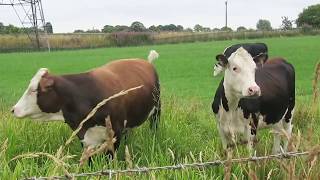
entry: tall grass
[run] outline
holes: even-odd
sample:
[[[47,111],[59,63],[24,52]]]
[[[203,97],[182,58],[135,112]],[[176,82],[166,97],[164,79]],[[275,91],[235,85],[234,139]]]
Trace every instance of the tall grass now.
[[[164,32],[160,33],[140,32],[121,32],[108,34],[98,33],[91,34],[87,33],[71,34],[55,34],[49,35],[46,37],[42,35],[40,39],[41,49],[46,51],[47,44],[46,40],[48,39],[52,50],[71,49],[96,48],[105,47],[112,47],[135,46],[153,44],[168,44],[192,42],[214,41],[238,39],[251,39],[277,37],[286,37],[306,35],[315,35],[320,34],[320,30],[315,29],[306,32],[296,29],[295,30],[285,31],[278,30],[268,31],[253,31],[231,32],[205,32],[201,33],[187,32]],[[28,51],[37,50],[34,41],[35,37],[31,37],[33,42],[29,39],[27,35],[0,35],[0,52]]]

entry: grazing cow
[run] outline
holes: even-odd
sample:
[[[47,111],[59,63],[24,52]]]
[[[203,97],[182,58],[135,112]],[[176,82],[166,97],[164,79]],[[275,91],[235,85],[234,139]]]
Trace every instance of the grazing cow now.
[[[238,44],[232,45],[226,48],[223,53],[216,56],[216,58],[218,61],[218,63],[215,64],[214,69],[214,76],[215,76],[221,72],[222,70],[223,72],[223,67],[220,63],[219,65],[220,60],[218,59],[223,58],[222,56],[226,57],[228,59],[231,55],[233,53],[239,48],[242,47],[252,56],[254,61],[257,65],[259,67],[263,65],[261,64],[264,64],[268,58],[268,49],[266,44],[262,43],[240,43],[242,44]]]
[[[54,75],[48,72],[48,69],[42,68],[38,71],[32,79],[27,89],[16,105],[12,108],[12,112],[16,117],[21,118],[29,117],[33,119],[48,120],[64,119],[67,124],[74,130],[79,126],[79,124],[96,105],[104,99],[123,90],[142,85],[143,87],[123,96],[113,99],[99,109],[93,117],[85,123],[77,135],[82,141],[86,147],[90,147],[98,145],[102,143],[106,136],[105,119],[110,116],[113,131],[115,132],[116,141],[114,145],[115,150],[119,145],[121,136],[125,128],[132,128],[141,125],[150,115],[151,126],[156,126],[159,118],[161,109],[160,100],[160,86],[157,73],[151,62],[158,57],[158,53],[152,49],[148,57],[149,62],[142,59],[126,59],[114,61],[85,73],[65,75]]]
[[[241,47],[228,58],[219,59],[225,70],[224,76],[217,89],[212,105],[212,109],[218,120],[218,127],[224,149],[226,149],[234,144],[240,134],[244,135],[244,141],[248,143],[248,148],[251,150],[256,133],[257,128],[269,127],[278,132],[284,129],[288,136],[291,137],[292,125],[292,116],[295,104],[295,74],[294,67],[283,59],[279,58],[268,60],[262,68],[257,68],[252,57],[244,48]],[[273,153],[279,153],[281,149],[281,137],[279,133],[274,133],[274,140]],[[288,140],[284,138],[284,150],[286,150],[288,144]]]

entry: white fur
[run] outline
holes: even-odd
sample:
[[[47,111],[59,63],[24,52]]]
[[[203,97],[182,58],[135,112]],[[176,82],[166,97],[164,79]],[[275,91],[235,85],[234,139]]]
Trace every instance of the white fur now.
[[[28,87],[22,96],[17,103],[13,106],[14,114],[17,118],[22,118],[29,117],[33,119],[40,120],[53,121],[60,120],[64,120],[63,116],[61,111],[56,113],[46,113],[41,111],[37,103],[37,89],[40,81],[43,75],[48,72],[48,69],[44,68],[42,68],[38,70],[38,71],[31,80],[30,83]]]
[[[85,148],[94,148],[104,143],[107,139],[107,134],[106,127],[102,126],[94,126],[96,127],[89,128],[86,132],[84,136],[84,139],[80,141],[83,142]]]
[[[154,63],[152,62],[159,57],[159,55],[155,50],[151,50],[148,56],[148,60],[150,63]]]

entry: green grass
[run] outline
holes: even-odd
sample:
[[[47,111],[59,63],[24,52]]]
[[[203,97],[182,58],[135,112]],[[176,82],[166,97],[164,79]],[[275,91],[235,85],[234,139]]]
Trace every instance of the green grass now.
[[[148,122],[132,131],[127,142],[135,166],[157,166],[193,162],[192,153],[198,162],[200,153],[203,161],[215,160],[224,157],[213,114],[211,110],[211,104],[216,88],[221,77],[213,78],[212,70],[215,55],[223,51],[228,45],[241,42],[265,42],[269,47],[270,57],[280,56],[285,58],[295,66],[296,72],[296,81],[297,109],[294,121],[295,133],[299,129],[302,133],[303,138],[307,138],[309,133],[311,134],[309,141],[304,141],[301,146],[301,151],[312,145],[319,144],[320,134],[319,118],[314,115],[308,115],[312,93],[312,81],[315,63],[320,60],[320,53],[319,48],[320,36],[307,36],[305,37],[261,39],[246,41],[225,41],[198,43],[121,48],[109,48],[85,50],[32,53],[22,53],[0,54],[0,144],[8,138],[8,147],[2,155],[0,150],[0,179],[13,179],[32,176],[43,176],[52,175],[55,165],[50,159],[44,157],[14,161],[8,161],[17,155],[29,152],[45,152],[54,153],[72,133],[66,124],[57,122],[51,123],[45,123],[16,119],[10,115],[9,110],[21,96],[32,77],[39,68],[47,66],[53,74],[76,73],[88,70],[115,59],[137,57],[145,59],[150,49],[156,49],[161,56],[155,63],[161,82],[163,109],[159,131],[155,134],[150,130]],[[120,177],[126,179],[149,179],[153,177],[160,179],[210,179],[223,178],[223,167],[214,167],[204,171],[196,169],[192,170],[158,172],[144,175]],[[102,156],[97,156],[93,167],[85,166],[83,171],[96,171],[105,168],[127,168],[124,159],[124,139],[115,160],[108,164]],[[285,172],[276,160],[262,163],[256,167],[256,173],[259,179],[265,178],[273,168],[272,179],[285,178]],[[271,151],[272,136],[265,130],[257,136],[261,139],[256,148],[259,156]],[[70,172],[76,172],[81,149],[79,142],[75,141],[67,149],[68,154],[73,154],[78,156],[67,162],[71,165]],[[247,179],[246,165],[234,165],[231,172],[241,179]],[[304,168],[308,167],[306,163],[298,163],[296,170],[297,175],[302,174]],[[248,156],[242,146],[236,156]],[[313,172],[313,177],[318,177],[316,172],[320,170],[320,166],[318,162]],[[169,148],[173,151],[174,157],[170,154]],[[56,172],[62,174],[61,170]]]

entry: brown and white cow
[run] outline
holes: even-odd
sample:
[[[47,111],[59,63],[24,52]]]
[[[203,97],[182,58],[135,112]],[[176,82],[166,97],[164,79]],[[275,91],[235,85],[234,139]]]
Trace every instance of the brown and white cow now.
[[[84,73],[63,75],[56,75],[49,73],[48,69],[42,68],[35,74],[24,94],[12,109],[12,113],[19,118],[27,118],[43,120],[64,120],[74,131],[79,124],[96,105],[104,99],[109,97],[123,90],[142,85],[143,87],[110,101],[99,109],[95,115],[85,123],[83,127],[77,135],[83,142],[85,146],[96,146],[102,143],[105,138],[105,119],[110,116],[113,130],[115,134],[116,141],[114,146],[115,150],[119,145],[122,134],[125,128],[132,128],[141,125],[150,115],[151,126],[156,126],[159,119],[161,109],[160,98],[160,86],[158,76],[152,61],[158,58],[158,53],[152,49],[148,57],[148,61],[141,59],[125,59],[113,61],[105,65]]]
[[[224,79],[222,79],[216,92],[212,106],[212,111],[216,114],[218,127],[224,149],[235,143],[240,135],[244,135],[244,140],[248,142],[248,148],[251,149],[256,133],[256,129],[264,127],[269,127],[278,132],[284,129],[289,136],[291,136],[292,126],[292,116],[295,104],[295,72],[293,66],[281,58],[271,59],[266,62],[263,67],[257,68],[252,57],[244,48],[240,47],[237,51],[232,54],[228,59],[225,57],[218,59],[223,66],[224,72]],[[277,153],[281,152],[281,135],[276,133],[274,137],[273,153]],[[284,150],[286,150],[288,144],[288,140],[284,138]]]

